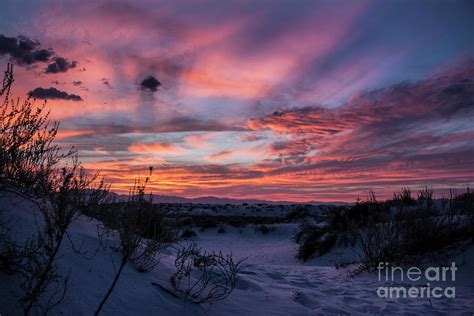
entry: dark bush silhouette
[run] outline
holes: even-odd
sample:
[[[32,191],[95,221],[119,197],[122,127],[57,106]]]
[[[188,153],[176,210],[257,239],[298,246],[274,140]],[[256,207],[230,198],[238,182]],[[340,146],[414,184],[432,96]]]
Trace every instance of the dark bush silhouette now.
[[[306,205],[298,205],[296,208],[291,211],[286,215],[286,219],[288,222],[292,222],[294,221],[303,219],[311,215],[309,207]]]
[[[6,233],[1,233],[0,250],[2,268],[18,275],[20,280],[19,284],[23,292],[19,300],[20,305],[26,316],[34,309],[39,307],[44,314],[62,302],[66,292],[68,277],[61,276],[57,271],[58,252],[70,225],[85,209],[99,205],[107,194],[108,187],[101,181],[96,181],[98,175],[89,177],[79,163],[72,149],[61,154],[61,149],[53,143],[58,127],[58,123],[49,124],[45,105],[37,108],[30,97],[23,101],[10,99],[10,91],[13,81],[13,67],[8,65],[0,92],[2,98],[0,116],[0,191],[8,191],[28,199],[42,214],[41,222],[37,222],[37,230],[23,243],[19,244]],[[53,284],[59,284],[46,302],[42,304],[38,303],[40,299]],[[61,168],[57,166],[60,162],[65,163],[65,158],[71,158],[72,163]]]
[[[197,235],[195,231],[191,229],[185,229],[181,234],[181,236],[180,237],[184,239],[188,239],[192,238],[197,237]]]
[[[299,245],[297,252],[297,259],[305,261],[314,256],[320,256],[328,252],[332,247],[335,243],[337,238],[334,232],[330,231],[328,226],[321,227],[313,224],[304,223],[300,225],[299,231],[295,234],[294,239]]]
[[[13,81],[13,67],[9,64],[5,74],[0,95],[3,99],[0,112],[0,190],[7,190],[25,194],[40,194],[53,191],[51,184],[55,171],[56,166],[60,161],[73,155],[75,151],[74,148],[62,154],[61,148],[53,144],[59,125],[56,121],[50,124],[48,120],[49,112],[45,112],[45,104],[39,107],[35,107],[34,100],[29,97],[24,101],[10,99],[10,91]]]
[[[259,232],[265,235],[271,232],[276,230],[277,229],[273,226],[271,226],[264,224],[262,224],[255,227],[255,232]]]
[[[226,226],[221,224],[219,226],[218,224],[217,233],[221,234],[226,233]]]
[[[76,160],[71,167],[63,167],[53,179],[51,183],[52,191],[48,196],[49,203],[39,206],[44,220],[44,225],[34,237],[30,240],[29,245],[25,248],[27,253],[33,253],[34,255],[20,264],[20,273],[25,294],[21,301],[25,308],[26,315],[52,282],[56,282],[61,278],[56,271],[56,257],[70,225],[81,213],[85,208],[98,206],[103,200],[108,192],[103,182],[95,183],[96,177],[88,177]]]
[[[364,270],[375,270],[379,262],[386,262],[400,264],[418,260],[423,256],[441,255],[452,246],[460,249],[467,244],[473,244],[473,235],[472,216],[465,212],[463,208],[456,204],[455,200],[462,199],[467,195],[453,195],[445,202],[445,206],[441,208],[435,208],[432,199],[432,190],[424,189],[418,193],[417,201],[410,197],[406,189],[404,194],[398,196],[398,200],[397,207],[391,209],[382,221],[371,218],[363,228],[359,227],[354,228],[357,233],[357,238],[361,251],[361,265],[353,272],[356,274]]]
[[[391,205],[396,207],[399,209],[405,209],[415,205],[416,203],[415,199],[412,197],[412,193],[410,189],[408,188],[402,188],[402,192],[394,192],[392,200],[387,201],[391,204]],[[425,191],[421,193],[422,195],[429,193]]]
[[[374,192],[370,193],[367,201],[359,201],[353,206],[336,207],[330,208],[321,215],[325,223],[319,225],[306,223],[301,225],[293,239],[299,244],[297,258],[303,260],[326,253],[336,244],[348,245],[353,246],[357,244],[360,251],[361,265],[353,272],[358,273],[364,270],[372,270],[376,268],[379,262],[388,262],[400,264],[412,260],[418,260],[422,255],[441,253],[448,248],[463,243],[473,243],[474,218],[472,209],[473,195],[469,189],[464,194],[456,194],[453,190],[448,198],[444,199],[441,207],[436,207],[433,198],[433,190],[426,188],[419,191],[416,199],[412,197],[412,193],[408,188],[404,188],[400,193],[395,193],[394,198],[383,202],[377,201]]]

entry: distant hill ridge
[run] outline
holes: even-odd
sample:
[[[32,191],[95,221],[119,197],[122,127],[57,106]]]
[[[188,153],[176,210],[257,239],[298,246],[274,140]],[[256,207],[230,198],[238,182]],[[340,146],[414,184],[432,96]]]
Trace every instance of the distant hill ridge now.
[[[258,204],[279,205],[300,204],[323,205],[348,205],[352,203],[350,203],[339,201],[324,202],[318,201],[306,201],[302,202],[282,201],[261,200],[257,199],[245,199],[223,198],[216,197],[212,196],[208,196],[193,198],[189,198],[177,196],[159,195],[154,195],[153,193],[152,198],[154,204],[163,203],[202,204],[225,204],[240,205],[245,203],[248,204]],[[115,195],[120,199],[125,199],[128,195]]]

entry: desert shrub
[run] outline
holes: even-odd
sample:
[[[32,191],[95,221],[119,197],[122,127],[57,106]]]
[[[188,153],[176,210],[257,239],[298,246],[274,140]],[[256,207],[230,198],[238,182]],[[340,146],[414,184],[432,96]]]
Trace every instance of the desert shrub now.
[[[40,231],[37,234],[32,236],[24,243],[19,248],[19,263],[16,267],[16,272],[19,276],[22,293],[18,300],[18,302],[23,311],[24,315],[29,315],[31,311],[39,308],[44,315],[54,307],[61,303],[67,290],[68,276],[64,277],[59,274],[56,258],[57,252],[57,244],[54,239]],[[55,284],[56,288],[45,305],[40,304],[39,299]]]
[[[301,225],[298,231],[293,238],[299,245],[296,256],[300,261],[305,261],[314,256],[320,256],[326,253],[333,247],[335,243],[337,238],[335,234],[327,228],[329,226],[322,227],[315,225],[306,223]]]
[[[181,234],[181,236],[179,236],[183,239],[187,239],[196,237],[197,235],[195,231],[191,229],[185,229]]]
[[[357,203],[348,207],[347,206],[331,207],[325,212],[326,221],[330,229],[331,230],[337,232],[350,232],[356,227],[366,227],[369,222],[383,222],[389,213],[389,205],[386,203],[377,201],[374,193],[370,190],[369,195],[366,201],[357,201]]]
[[[393,197],[389,202],[391,205],[403,210],[409,207],[416,205],[416,201],[415,200],[412,196],[412,191],[408,188],[402,188],[401,192],[394,192]]]
[[[194,221],[193,221],[192,217],[183,217],[185,218],[181,218],[179,223],[178,226],[179,227],[186,227],[194,225]]]
[[[357,235],[354,230],[348,230],[350,231],[334,232],[337,236],[336,244],[339,246],[348,247],[353,247],[356,245],[357,241]]]
[[[297,243],[299,243],[307,236],[317,228],[314,224],[307,223],[304,223],[300,224],[298,229],[292,239]]]
[[[150,167],[148,176],[144,181],[136,180],[133,188],[130,189],[128,201],[117,205],[112,215],[108,214],[103,218],[107,225],[115,230],[119,236],[119,245],[113,249],[120,254],[120,263],[113,280],[104,297],[95,311],[95,315],[99,314],[113,291],[127,262],[130,262],[139,272],[149,272],[160,262],[156,255],[176,240],[173,233],[167,229],[163,222],[156,222],[157,218],[164,220],[164,214],[151,213],[150,210],[156,210],[153,206],[152,201],[145,196],[145,190],[150,178],[152,174],[152,167]]]
[[[49,184],[53,191],[44,196],[40,202],[36,202],[35,206],[39,209],[43,221],[37,223],[36,230],[23,242],[16,242],[8,236],[2,240],[2,268],[17,275],[22,293],[19,298],[18,302],[26,316],[34,310],[39,309],[45,314],[63,301],[67,288],[67,283],[69,276],[63,276],[58,273],[57,262],[59,258],[58,253],[60,248],[68,233],[68,229],[71,223],[81,214],[81,210],[101,203],[107,192],[102,182],[95,183],[95,177],[89,178],[76,161],[72,166],[63,168],[57,172]],[[47,292],[52,293],[48,300],[40,303],[40,298]]]
[[[370,192],[367,201],[358,201],[352,206],[330,207],[322,215],[325,225],[302,224],[293,239],[299,244],[297,259],[306,260],[312,256],[318,256],[330,250],[335,243],[346,246],[358,246],[361,264],[353,273],[358,273],[364,270],[372,270],[376,268],[379,262],[388,262],[398,264],[418,260],[422,256],[442,253],[446,249],[462,244],[472,244],[474,240],[474,229],[473,194],[469,189],[461,194],[451,191],[450,196],[444,199],[441,208],[437,208],[433,200],[433,191],[427,188],[420,190],[415,201],[410,190],[406,188],[399,193],[395,193],[393,199],[383,202],[377,201],[374,193]]]
[[[151,200],[147,199],[144,194],[140,199],[137,194],[133,196],[129,195],[128,201],[124,202],[116,202],[105,204],[91,212],[87,213],[90,217],[96,218],[109,230],[117,230],[122,226],[122,222],[131,219],[133,223],[134,229],[140,237],[147,239],[158,239],[165,243],[173,243],[176,239],[180,225],[179,221],[171,216],[171,211],[159,205],[153,204]]]
[[[13,273],[14,268],[17,266],[17,262],[19,259],[17,248],[10,235],[10,221],[3,218],[0,208],[0,271],[8,274]]]
[[[453,191],[451,191],[450,197],[447,202],[447,205],[458,214],[474,214],[474,194],[469,187],[467,188],[465,193],[457,194]]]
[[[260,232],[265,235],[273,231],[275,231],[276,228],[274,226],[270,226],[265,224],[263,224],[255,226],[255,232]]]
[[[0,95],[3,99],[0,104],[0,190],[6,190],[31,194],[35,193],[40,194],[54,191],[51,187],[51,180],[56,170],[56,165],[65,158],[70,157],[75,153],[74,149],[64,152],[58,146],[53,144],[59,126],[57,122],[49,124],[48,120],[49,112],[45,112],[45,104],[38,107],[30,96],[22,102],[10,98],[10,91],[13,80],[13,67],[9,64],[6,70]]]
[[[41,212],[44,223],[44,227],[38,227],[38,232],[29,239],[26,245],[21,246],[21,260],[18,269],[24,294],[20,301],[25,313],[27,315],[52,283],[62,283],[64,288],[57,291],[59,297],[54,304],[48,303],[52,306],[39,306],[44,311],[60,303],[65,294],[68,276],[64,278],[57,273],[57,262],[58,253],[63,241],[67,235],[70,224],[80,216],[82,210],[99,205],[107,194],[107,189],[103,182],[96,183],[96,177],[89,177],[76,161],[69,167],[64,167],[59,171],[51,182],[52,191],[48,196],[47,202],[38,206]]]
[[[358,231],[358,236],[357,240],[360,247],[360,255],[361,262],[357,268],[353,272],[353,274],[357,274],[365,270],[372,271],[376,268],[379,262],[392,262],[396,259],[396,254],[399,250],[398,238],[396,230],[390,223],[379,224],[373,223],[368,224],[366,229],[362,231]]]
[[[358,235],[357,239],[361,250],[361,264],[356,271],[357,273],[364,270],[375,270],[379,262],[386,262],[400,264],[418,260],[423,256],[430,256],[435,253],[439,254],[453,246],[466,243],[472,244],[472,226],[465,216],[454,216],[450,210],[442,210],[426,207],[426,202],[423,207],[419,207],[408,209],[403,208],[382,222],[371,221],[365,229],[356,228]]]
[[[155,240],[146,240],[138,247],[137,247],[130,257],[129,261],[138,272],[151,272],[158,264],[160,260],[157,253],[166,247],[162,244],[161,244]]]
[[[330,207],[324,214],[328,226],[337,231],[348,231],[353,223],[352,224],[352,218],[345,214],[349,214],[349,208],[343,206],[339,207]]]
[[[175,262],[176,271],[171,278],[171,282],[176,292],[181,294],[185,298],[197,304],[204,303],[208,303],[222,300],[229,296],[235,287],[238,278],[238,274],[241,265],[244,260],[234,261],[233,255],[223,255],[221,252],[217,253],[213,252],[209,253],[202,250],[194,244],[189,246],[178,251]]]
[[[9,274],[13,274],[18,272],[18,267],[21,260],[20,251],[16,243],[10,237],[6,231],[0,238],[0,271]]]
[[[195,219],[196,225],[204,229],[215,228],[217,228],[218,224],[218,223],[213,216],[198,216],[200,217],[195,217]]]
[[[25,316],[38,307],[45,314],[64,299],[68,277],[60,275],[57,271],[58,252],[72,222],[87,208],[98,206],[107,194],[108,187],[101,181],[96,181],[98,175],[89,177],[78,162],[73,149],[63,152],[58,146],[53,144],[58,128],[58,123],[49,124],[48,117],[44,104],[38,108],[30,97],[23,101],[10,99],[10,89],[13,82],[13,67],[8,65],[0,92],[2,99],[0,113],[0,191],[7,191],[26,198],[40,211],[41,219],[32,233],[25,242],[20,243],[10,238],[8,234],[2,235],[1,246],[2,267],[20,276],[19,284],[23,292],[20,296],[19,302]],[[57,285],[49,299],[40,304],[40,299],[47,291],[51,292],[51,285]],[[59,168],[59,163],[65,163],[66,158],[72,158],[72,164]]]
[[[433,196],[433,190],[427,187],[425,188],[420,190],[417,194],[417,199],[416,201],[417,207],[423,208],[430,211],[434,209]]]
[[[344,219],[342,220],[345,229],[338,229],[341,230],[345,230],[355,224],[359,226],[365,226],[372,221],[379,222],[384,221],[389,211],[388,206],[384,202],[372,201],[366,201],[357,203],[351,207],[350,206],[344,214],[343,213]],[[337,223],[335,226],[337,227]]]
[[[292,222],[298,220],[303,219],[306,217],[310,216],[310,210],[308,206],[306,205],[298,205],[296,208],[291,211],[286,215],[286,219],[288,222]]]
[[[222,234],[226,232],[226,228],[225,225],[221,225],[223,224],[219,225],[218,224],[217,233]]]

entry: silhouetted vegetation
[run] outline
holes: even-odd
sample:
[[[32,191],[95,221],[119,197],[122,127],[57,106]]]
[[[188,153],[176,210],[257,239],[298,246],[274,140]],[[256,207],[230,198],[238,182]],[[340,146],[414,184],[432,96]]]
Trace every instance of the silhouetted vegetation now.
[[[41,213],[41,221],[36,224],[36,229],[25,241],[19,242],[11,238],[9,231],[2,230],[0,245],[0,256],[1,268],[8,272],[16,274],[19,278],[19,284],[22,291],[18,303],[26,316],[38,307],[44,315],[63,301],[67,288],[68,276],[63,276],[58,272],[57,263],[59,250],[68,232],[69,227],[85,210],[101,205],[108,192],[108,188],[103,181],[98,181],[98,174],[89,177],[78,161],[73,149],[63,152],[58,146],[53,144],[58,128],[58,123],[48,124],[48,113],[44,111],[45,105],[36,107],[32,99],[28,98],[24,101],[10,99],[10,90],[13,83],[13,67],[8,65],[0,92],[2,98],[0,114],[0,191],[13,193],[30,201]],[[47,291],[51,294],[49,299],[40,304],[40,299]],[[71,163],[65,165],[67,157]],[[56,289],[50,289],[54,284]]]
[[[264,224],[260,224],[260,225],[255,226],[255,232],[259,232],[265,235],[271,232],[276,230],[277,229],[273,226]]]
[[[193,230],[188,228],[186,229],[181,233],[180,238],[185,239],[189,239],[197,236],[196,232]]]
[[[420,190],[414,198],[410,189],[404,188],[401,192],[395,193],[392,199],[385,201],[377,201],[374,193],[370,192],[366,201],[359,201],[353,206],[331,208],[322,214],[323,222],[319,224],[303,223],[293,239],[299,244],[297,259],[304,260],[324,254],[337,244],[356,246],[359,251],[361,263],[356,272],[375,269],[379,262],[390,262],[398,264],[419,258],[425,254],[440,253],[447,249],[460,243],[472,244],[474,227],[473,195],[469,188],[465,193],[456,194],[453,190],[449,197],[434,201],[432,190],[427,188]]]
[[[314,256],[316,257],[322,255],[326,253],[331,249],[334,244],[336,240],[336,236],[334,232],[329,230],[329,226],[325,226],[321,227],[317,225],[305,223],[300,225],[298,232],[295,234],[294,239],[299,245],[296,257],[300,260],[305,261]]]
[[[304,205],[300,205],[295,208],[295,209],[291,211],[286,215],[286,219],[288,222],[292,222],[297,220],[301,220],[311,215],[310,211],[308,206]]]
[[[219,224],[217,229],[217,233],[221,234],[226,232],[226,226],[222,224]]]
[[[145,192],[146,186],[152,173],[152,169],[150,166],[150,175],[141,183],[137,180],[134,186],[130,191],[128,201],[117,205],[104,214],[98,213],[104,224],[118,232],[120,244],[113,249],[120,254],[120,260],[119,267],[116,272],[113,281],[94,314],[98,315],[112,293],[116,285],[127,262],[131,262],[136,269],[141,272],[148,272],[152,271],[159,261],[156,255],[170,244],[176,241],[175,235],[164,223],[164,214],[152,212],[152,203],[151,199],[146,199]]]
[[[52,142],[57,134],[59,123],[55,122],[51,123],[48,120],[49,112],[45,111],[45,104],[36,107],[34,100],[30,96],[22,102],[18,99],[10,98],[10,90],[14,81],[13,72],[13,66],[9,64],[5,74],[0,92],[1,101],[0,118],[0,190],[7,191],[13,191],[18,194],[39,196],[53,191],[52,183],[57,174],[57,164],[74,155],[75,149],[64,151]]]

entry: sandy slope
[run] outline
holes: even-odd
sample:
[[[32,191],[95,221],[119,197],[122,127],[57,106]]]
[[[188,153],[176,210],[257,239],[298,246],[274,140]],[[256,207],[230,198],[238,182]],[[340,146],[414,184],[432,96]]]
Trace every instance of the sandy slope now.
[[[345,270],[336,270],[332,264],[337,257],[352,255],[337,249],[327,256],[302,265],[294,259],[296,245],[291,240],[295,224],[277,225],[277,230],[266,235],[255,233],[250,225],[243,229],[229,228],[225,234],[218,234],[213,228],[199,234],[195,241],[204,249],[231,252],[238,258],[247,257],[238,286],[227,300],[198,306],[184,302],[171,296],[150,283],[157,282],[163,285],[169,285],[169,278],[173,271],[173,248],[164,254],[159,266],[152,273],[140,273],[127,266],[114,292],[104,309],[103,315],[291,315],[389,313],[450,313],[471,315],[474,310],[474,249],[470,249],[465,256],[466,262],[458,271],[456,286],[457,299],[381,299],[376,296],[376,289],[383,284],[378,281],[376,274],[366,274],[353,278],[348,277]],[[114,269],[113,261],[118,262],[118,256],[111,251],[109,246],[99,249],[98,253],[91,259],[78,256],[72,249],[70,242],[65,242],[61,251],[60,265],[64,273],[71,273],[67,302],[54,310],[53,314],[76,315],[91,315],[97,306],[112,280]],[[8,196],[2,196],[0,201],[3,211],[15,224],[17,236],[21,238],[33,226],[34,220],[33,212],[24,201],[15,200]],[[100,245],[97,236],[97,223],[86,218],[82,218],[71,227],[71,235],[75,246],[91,255]],[[0,275],[0,314],[5,315],[19,315],[15,302],[19,292],[13,276]]]

